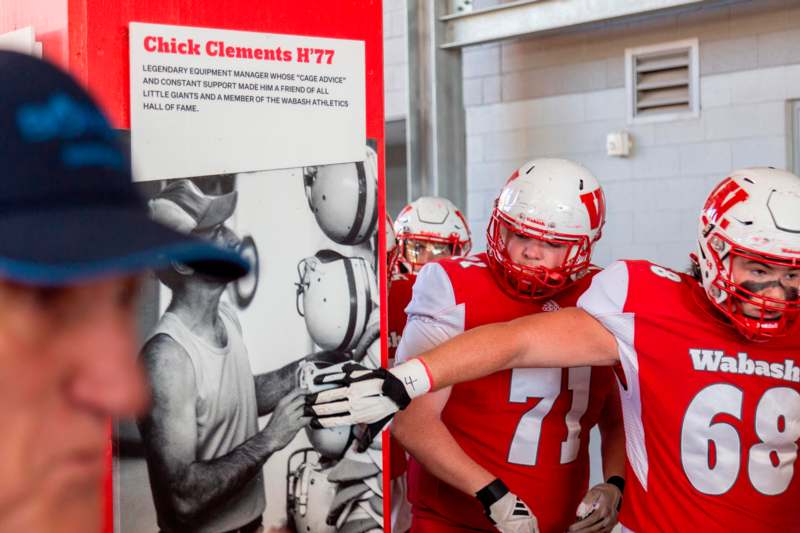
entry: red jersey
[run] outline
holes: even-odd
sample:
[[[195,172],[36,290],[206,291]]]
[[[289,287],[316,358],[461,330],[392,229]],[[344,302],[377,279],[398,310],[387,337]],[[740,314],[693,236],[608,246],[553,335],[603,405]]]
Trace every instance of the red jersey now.
[[[800,335],[760,343],[748,341],[713,311],[700,284],[690,277],[644,261],[617,262],[595,277],[590,288],[579,300],[579,305],[602,322],[616,336],[627,389],[620,392],[626,432],[627,481],[621,519],[624,528],[639,532],[672,530],[676,531],[731,532],[800,531],[800,481],[795,473],[800,425]]]
[[[588,489],[589,473],[588,439],[590,429],[596,424],[604,407],[613,406],[613,416],[619,417],[617,394],[612,369],[583,367],[569,369],[555,368],[506,370],[474,381],[454,385],[442,415],[442,420],[462,449],[475,461],[506,483],[510,490],[524,500],[535,514],[542,532],[564,532],[575,520],[576,509]],[[443,260],[420,271],[408,311],[410,320],[415,320],[415,315],[438,318],[441,328],[452,327],[467,330],[484,324],[511,320],[526,315],[575,305],[579,295],[589,286],[591,276],[587,276],[551,299],[542,301],[519,301],[509,296],[496,284],[484,253],[473,256]],[[466,494],[438,479],[413,459],[409,466],[409,493],[414,515],[422,520],[435,520],[453,527],[495,531],[475,496]],[[413,341],[408,329],[399,356],[405,356],[405,343]]]
[[[417,275],[411,274],[397,273],[392,276],[388,297],[388,344],[389,350],[388,355],[391,366],[394,359],[396,350],[399,344],[406,321],[406,314],[405,309],[411,299],[413,285]]]

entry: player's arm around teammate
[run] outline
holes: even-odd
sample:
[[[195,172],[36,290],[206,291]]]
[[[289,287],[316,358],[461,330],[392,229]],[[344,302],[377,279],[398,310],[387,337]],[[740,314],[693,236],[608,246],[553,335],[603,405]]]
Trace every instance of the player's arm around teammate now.
[[[472,329],[429,351],[416,364],[426,378],[431,377],[434,381],[425,380],[437,390],[463,381],[475,379],[503,369],[532,367],[543,367],[612,366],[620,360],[614,335],[591,315],[581,308],[566,308],[555,312],[525,316],[506,323],[491,324]],[[493,358],[485,357],[486,352],[492,352]]]

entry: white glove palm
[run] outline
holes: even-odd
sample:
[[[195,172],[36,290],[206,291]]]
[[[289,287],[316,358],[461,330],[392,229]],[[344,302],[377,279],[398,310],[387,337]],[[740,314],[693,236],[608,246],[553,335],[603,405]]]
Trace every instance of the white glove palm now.
[[[325,390],[307,396],[306,416],[312,416],[311,427],[333,427],[367,423],[368,427],[360,437],[358,451],[363,451],[397,411],[405,408],[412,398],[430,390],[430,384],[424,364],[417,360],[412,360],[389,371],[383,368],[369,369],[357,364],[349,363],[333,372],[317,374],[313,379],[314,384]]]
[[[538,533],[538,522],[532,511],[520,498],[510,491],[501,480],[497,479],[479,491],[476,496],[484,506],[485,513],[500,533]]]
[[[509,492],[503,497],[490,507],[490,518],[494,523],[495,527],[502,533],[538,533],[538,523],[535,516],[527,505],[514,494]]]

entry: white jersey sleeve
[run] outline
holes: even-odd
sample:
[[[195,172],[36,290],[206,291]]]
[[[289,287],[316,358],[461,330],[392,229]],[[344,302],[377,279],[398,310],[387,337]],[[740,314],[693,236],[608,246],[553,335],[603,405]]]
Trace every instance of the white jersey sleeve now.
[[[619,345],[633,345],[633,332],[632,315],[623,312],[628,290],[628,272],[627,265],[621,261],[616,261],[593,277],[590,287],[580,296],[576,305],[590,314],[604,325],[615,337]]]
[[[614,335],[617,343],[620,363],[625,376],[625,384],[619,383],[621,403],[626,435],[626,450],[629,462],[642,487],[647,491],[647,475],[649,466],[645,444],[640,385],[639,380],[639,359],[634,343],[634,332],[635,318],[633,313],[624,311],[629,289],[629,274],[627,264],[621,261],[616,261],[594,277],[588,290],[579,298],[577,305],[595,318]]]
[[[457,304],[452,284],[445,270],[438,263],[430,263],[421,269],[414,284],[411,301],[405,309],[408,319],[396,352],[396,362],[403,362],[463,332],[465,320],[465,311],[464,304]]]

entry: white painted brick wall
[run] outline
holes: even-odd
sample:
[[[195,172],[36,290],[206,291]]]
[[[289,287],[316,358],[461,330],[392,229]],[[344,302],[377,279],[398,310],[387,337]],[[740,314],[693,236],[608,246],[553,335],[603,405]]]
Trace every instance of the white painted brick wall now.
[[[634,126],[626,125],[623,89],[611,89],[473,106],[468,108],[468,211],[477,249],[485,246],[484,234],[493,199],[511,171],[527,158],[551,156],[567,157],[583,163],[595,172],[604,184],[608,205],[608,222],[603,239],[596,249],[595,261],[603,266],[616,258],[648,258],[676,269],[685,269],[695,241],[696,217],[705,197],[714,184],[733,168],[763,165],[785,167],[787,163],[786,99],[800,98],[800,63],[781,66],[702,76],[701,82],[702,113],[698,119]],[[605,133],[625,128],[633,134],[634,150],[630,158],[612,158],[605,154]]]
[[[769,137],[748,139],[731,142],[732,158],[732,168],[741,168],[751,166],[773,166],[777,168],[787,168],[787,139],[783,136]]]
[[[573,31],[499,44],[499,77],[491,67],[466,64],[488,53],[484,50],[465,57],[465,87],[486,71],[492,87],[500,86],[500,101],[495,93],[487,100],[486,83],[467,108],[468,151],[469,216],[478,247],[484,245],[483,233],[492,201],[509,173],[526,159],[547,156],[569,157],[586,165],[604,182],[608,204],[609,222],[595,257],[597,264],[606,264],[616,257],[649,258],[678,269],[686,268],[688,252],[694,247],[697,213],[708,192],[730,169],[756,165],[787,166],[787,100],[800,98],[800,3],[789,0],[761,0],[688,9],[676,15],[656,16],[633,22],[615,22],[584,31]],[[698,119],[632,126],[625,124],[624,48],[690,37],[700,38],[701,70],[701,114]],[[626,160],[605,155],[605,134],[624,128],[634,136],[634,152]]]
[[[698,174],[714,174],[722,176],[731,170],[731,147],[729,142],[704,142],[684,145],[679,147],[680,155],[680,166],[679,170],[681,174],[689,175]]]

